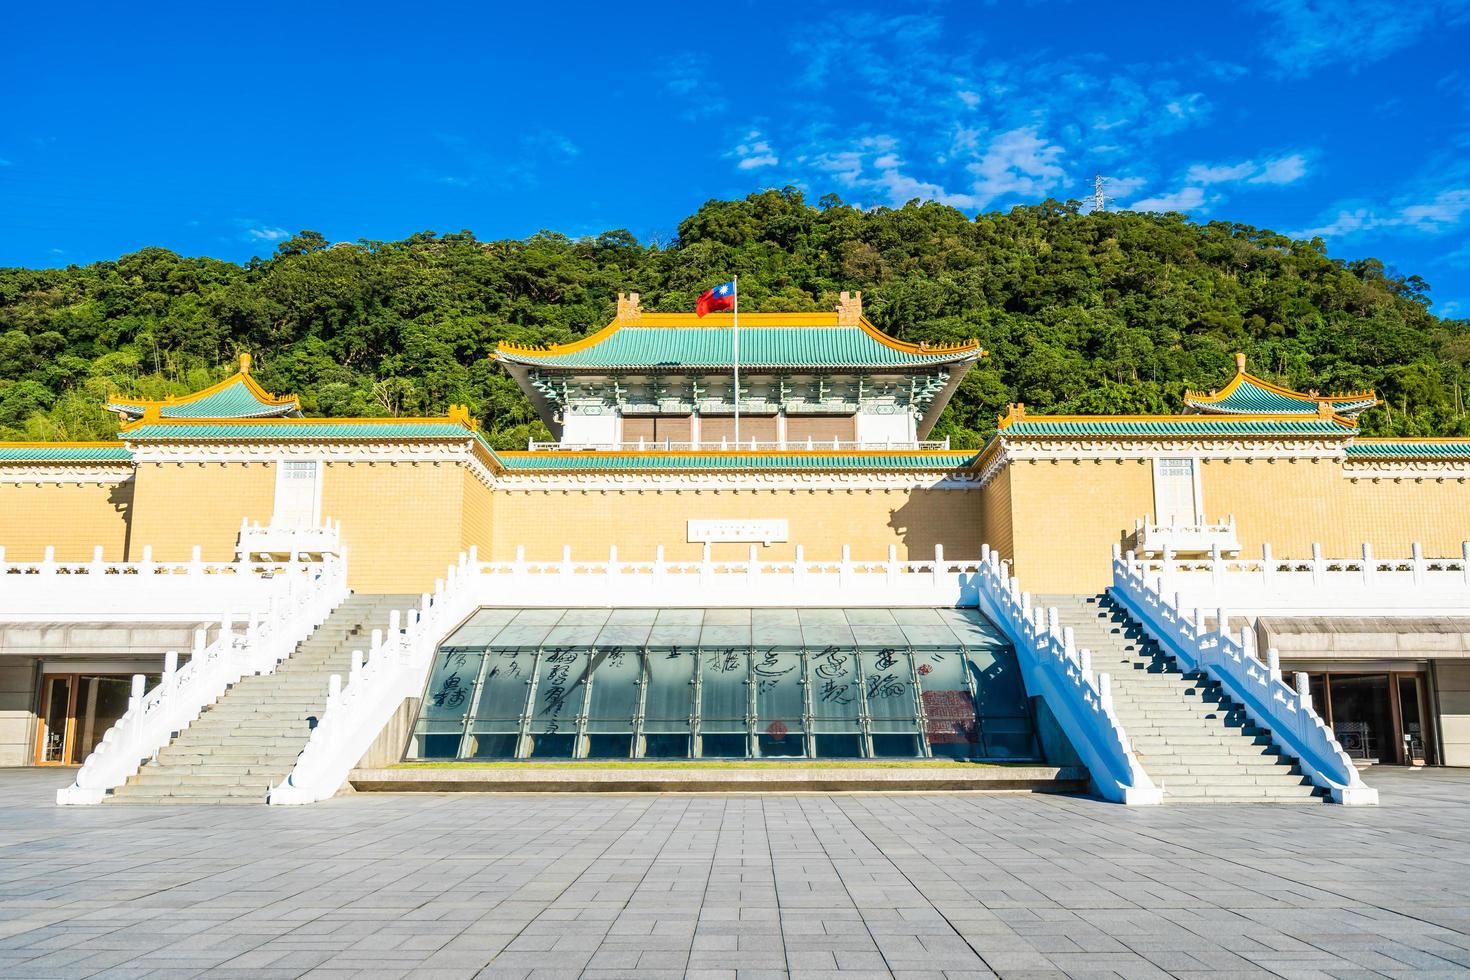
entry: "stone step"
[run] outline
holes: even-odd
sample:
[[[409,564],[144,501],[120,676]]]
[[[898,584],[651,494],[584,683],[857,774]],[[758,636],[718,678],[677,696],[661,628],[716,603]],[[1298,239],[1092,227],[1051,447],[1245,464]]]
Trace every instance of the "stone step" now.
[[[1166,785],[1164,793],[1166,801],[1189,799],[1200,799],[1220,801],[1231,800],[1243,800],[1259,802],[1294,799],[1316,800],[1324,798],[1315,787],[1305,785],[1288,787],[1268,786],[1214,785],[1186,785]]]
[[[1159,778],[1168,790],[1183,786],[1203,785],[1218,786],[1312,786],[1311,781],[1307,777],[1283,771],[1279,773],[1173,773]]]
[[[192,787],[243,786],[255,787],[263,782],[268,785],[272,778],[284,778],[285,772],[277,770],[267,773],[250,772],[246,766],[241,771],[233,773],[203,773],[193,770],[139,772],[132,785],[139,787],[167,787],[188,785]]]
[[[1301,775],[1295,764],[1283,759],[1274,762],[1264,761],[1251,761],[1246,757],[1240,761],[1221,763],[1165,763],[1152,760],[1147,771],[1156,778],[1170,778],[1176,775],[1236,775],[1240,774],[1267,775],[1284,772],[1293,775]]]

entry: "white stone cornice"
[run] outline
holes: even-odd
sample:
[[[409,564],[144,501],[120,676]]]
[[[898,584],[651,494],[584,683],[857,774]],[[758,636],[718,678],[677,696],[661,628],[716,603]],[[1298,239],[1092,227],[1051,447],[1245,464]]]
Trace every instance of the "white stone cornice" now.
[[[1013,460],[1151,459],[1159,456],[1182,455],[1205,459],[1344,459],[1345,440],[1328,438],[1277,440],[1219,437],[1191,437],[1160,439],[1115,438],[1111,437],[1047,439],[1009,438],[1002,437],[1003,452]]]
[[[1390,459],[1375,460],[1351,459],[1343,465],[1343,475],[1354,480],[1406,479],[1421,480],[1427,479],[1464,481],[1470,479],[1470,460],[1412,460]]]
[[[185,464],[273,463],[285,460],[309,458],[329,463],[445,463],[467,466],[485,487],[494,488],[495,476],[475,451],[473,439],[451,440],[387,442],[342,442],[291,440],[278,440],[267,442],[195,442],[191,443],[147,442],[132,445],[135,463],[162,465]]]
[[[0,484],[22,485],[73,484],[119,484],[133,479],[134,471],[132,465],[91,465],[79,463],[71,464],[0,466]]]
[[[839,472],[742,471],[738,472],[620,473],[575,473],[507,474],[496,477],[494,489],[504,492],[666,491],[745,490],[775,491],[782,490],[851,491],[931,489],[936,490],[973,490],[981,486],[973,474],[948,471],[905,472],[869,471]]]

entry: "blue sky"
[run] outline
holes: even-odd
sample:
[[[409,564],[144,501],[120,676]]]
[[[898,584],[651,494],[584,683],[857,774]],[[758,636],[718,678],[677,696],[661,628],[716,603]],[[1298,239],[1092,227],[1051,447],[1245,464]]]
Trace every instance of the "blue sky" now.
[[[625,226],[643,239],[672,237],[679,220],[707,200],[788,184],[869,207],[935,198],[970,212],[1090,193],[1093,174],[1107,174],[1114,207],[1178,210],[1326,239],[1335,256],[1372,256],[1430,281],[1437,313],[1470,316],[1470,0],[1248,0],[1234,4],[956,3],[615,4],[381,3],[339,4],[24,4],[6,13],[8,46],[0,65],[0,265],[50,266],[108,258],[149,244],[236,260],[270,253],[281,236],[308,227],[336,240],[393,239],[426,229],[521,237],[544,227],[577,236]]]

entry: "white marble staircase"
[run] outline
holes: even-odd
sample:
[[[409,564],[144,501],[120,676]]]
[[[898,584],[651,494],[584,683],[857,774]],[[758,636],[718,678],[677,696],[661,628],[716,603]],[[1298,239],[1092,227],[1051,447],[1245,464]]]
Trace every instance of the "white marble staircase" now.
[[[412,596],[354,595],[346,599],[272,674],[247,676],[234,685],[126,782],[104,800],[109,803],[185,804],[192,803],[264,803],[269,785],[283,781],[308,739],[311,727],[325,708],[329,677],[336,672],[346,680],[353,650],[368,650],[372,629],[386,629],[391,609],[406,609],[415,601]]]
[[[1184,673],[1108,595],[1039,595],[1037,604],[1057,607],[1062,625],[1074,628],[1077,647],[1092,650],[1092,669],[1111,674],[1114,711],[1127,734],[1141,766],[1163,793],[1165,803],[1198,802],[1316,803],[1326,799],[1325,792],[1314,786],[1292,759],[1283,756],[1264,730],[1257,728],[1208,676]]]

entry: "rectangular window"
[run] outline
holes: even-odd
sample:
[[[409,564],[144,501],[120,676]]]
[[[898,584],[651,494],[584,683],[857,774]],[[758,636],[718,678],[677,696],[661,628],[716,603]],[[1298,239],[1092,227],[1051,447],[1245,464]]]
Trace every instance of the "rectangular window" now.
[[[735,442],[735,426],[733,416],[702,415],[700,420],[701,430],[701,444],[706,447],[718,447],[724,439],[728,445]],[[759,443],[776,442],[776,418],[772,416],[748,416],[741,414],[739,440],[742,445],[748,445],[753,438]]]
[[[630,416],[622,418],[622,429],[621,442],[626,443],[637,443],[641,440],[646,443],[656,443],[685,444],[690,442],[692,427],[691,416],[684,415]]]
[[[814,446],[824,443],[830,445],[834,439],[845,442],[856,440],[856,427],[855,416],[788,416],[786,420],[786,440],[788,444],[804,445],[810,440]]]

